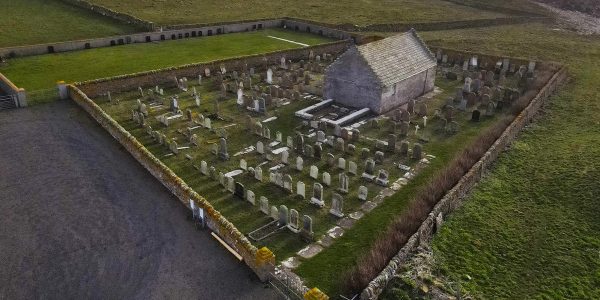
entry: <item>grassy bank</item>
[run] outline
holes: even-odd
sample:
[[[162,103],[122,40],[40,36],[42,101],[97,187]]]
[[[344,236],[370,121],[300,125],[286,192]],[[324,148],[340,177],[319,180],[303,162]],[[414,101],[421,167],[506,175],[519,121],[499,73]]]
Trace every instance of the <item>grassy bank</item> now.
[[[74,7],[55,0],[0,0],[0,7],[2,7],[2,17],[0,17],[0,47],[5,47],[44,43],[82,39],[130,33],[135,31],[135,28],[117,22],[109,18],[100,16],[79,8]]]
[[[64,80],[68,82],[80,81],[113,76],[193,63],[202,62],[301,47],[300,45],[271,38],[267,35],[279,37],[311,45],[332,41],[330,39],[315,35],[275,29],[270,29],[261,31],[246,33],[238,33],[207,37],[186,39],[156,43],[145,43],[93,49],[88,50],[27,57],[9,60],[8,65],[0,67],[0,71],[8,77],[18,86],[30,90],[46,89],[53,87],[58,80]]]
[[[488,177],[479,184],[462,209],[453,215],[434,240],[433,249],[440,275],[459,284],[464,292],[479,298],[523,299],[545,298],[580,299],[598,299],[600,295],[600,208],[599,204],[600,186],[600,116],[600,89],[597,83],[600,79],[600,38],[584,37],[535,25],[526,25],[426,33],[425,37],[436,44],[457,48],[531,57],[566,62],[574,80],[553,99],[540,119],[523,134],[508,153],[502,156]]]

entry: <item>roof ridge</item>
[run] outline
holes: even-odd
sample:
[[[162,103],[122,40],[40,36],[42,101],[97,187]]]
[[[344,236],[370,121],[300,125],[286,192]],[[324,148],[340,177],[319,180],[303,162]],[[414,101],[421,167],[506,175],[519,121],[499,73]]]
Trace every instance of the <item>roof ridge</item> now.
[[[437,59],[435,55],[429,48],[425,42],[423,41],[421,37],[414,28],[411,28],[409,31],[426,50],[430,57],[437,62]]]
[[[401,81],[418,73],[419,70],[437,65],[435,56],[417,33],[415,29],[411,28],[410,30],[378,41],[356,47],[361,60],[366,63],[368,67],[377,79],[378,83],[382,86],[390,86],[397,81]]]

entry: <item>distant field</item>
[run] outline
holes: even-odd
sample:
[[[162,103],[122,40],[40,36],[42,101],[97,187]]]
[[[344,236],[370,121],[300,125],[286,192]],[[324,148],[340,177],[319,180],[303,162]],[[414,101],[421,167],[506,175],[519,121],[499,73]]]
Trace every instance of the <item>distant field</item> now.
[[[172,1],[140,0],[133,1],[115,0],[93,0],[92,2],[160,24],[201,23],[263,18],[269,18],[286,16],[303,18],[330,23],[346,23],[363,25],[379,23],[418,22],[457,20],[491,18],[503,16],[502,14],[459,5],[440,0],[368,0],[364,1],[344,0],[332,1],[312,0],[300,1],[218,0],[188,0]]]
[[[277,29],[270,29],[261,31],[248,33],[238,33],[199,38],[194,38],[156,43],[144,43],[94,49],[72,52],[27,57],[10,60],[7,66],[0,67],[0,71],[8,77],[18,86],[30,90],[44,89],[53,87],[58,80],[64,80],[70,82],[101,78],[163,68],[167,67],[261,53],[280,50],[297,48],[301,45],[266,37],[270,35],[306,44],[313,45],[333,41],[320,36]]]
[[[0,0],[0,47],[4,47],[54,42],[113,35],[134,32],[135,28],[115,22],[110,19],[96,15],[81,9],[70,6],[54,0]]]

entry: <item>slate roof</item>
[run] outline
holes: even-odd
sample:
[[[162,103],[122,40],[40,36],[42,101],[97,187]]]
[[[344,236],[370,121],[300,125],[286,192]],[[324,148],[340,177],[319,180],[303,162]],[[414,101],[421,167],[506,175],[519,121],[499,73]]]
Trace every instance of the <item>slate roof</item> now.
[[[410,31],[357,47],[359,53],[365,60],[375,74],[382,86],[390,86],[422,72],[436,65],[437,63],[435,56],[427,47],[413,28]]]

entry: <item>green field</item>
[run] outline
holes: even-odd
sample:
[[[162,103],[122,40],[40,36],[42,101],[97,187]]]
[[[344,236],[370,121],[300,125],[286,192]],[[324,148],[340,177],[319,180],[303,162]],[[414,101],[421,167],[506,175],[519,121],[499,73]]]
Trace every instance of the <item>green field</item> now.
[[[136,32],[135,28],[117,22],[105,17],[53,0],[0,0],[1,13],[0,22],[0,48],[5,47],[84,39]]]
[[[302,1],[216,0],[203,0],[161,1],[147,0],[131,1],[109,0],[94,0],[92,2],[160,24],[178,24],[205,23],[289,16],[336,24],[345,23],[362,25],[384,23],[442,21],[493,18],[504,16],[503,14],[462,6],[439,0],[379,0],[357,1],[351,0],[329,1],[314,0]],[[163,13],[172,11],[178,13]]]
[[[12,59],[4,66],[0,66],[0,71],[13,81],[17,86],[30,90],[34,90],[52,88],[60,80],[71,82],[81,81],[157,69],[168,67],[262,53],[279,50],[298,48],[300,45],[271,38],[267,35],[279,37],[310,45],[334,41],[320,36],[277,29],[269,29],[260,31],[247,33],[238,33],[207,37],[186,39],[153,43],[144,43],[94,49]]]
[[[426,39],[435,41],[436,45],[517,56],[523,56],[563,62],[568,66],[573,79],[552,101],[540,118],[518,140],[509,152],[502,156],[487,178],[479,184],[462,209],[453,214],[433,243],[434,255],[439,275],[462,286],[463,292],[478,298],[523,299],[600,299],[600,144],[600,86],[600,38],[579,36],[539,25],[524,25],[478,29],[423,33]]]

